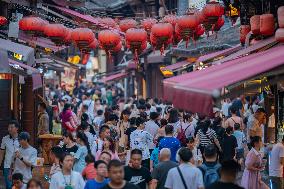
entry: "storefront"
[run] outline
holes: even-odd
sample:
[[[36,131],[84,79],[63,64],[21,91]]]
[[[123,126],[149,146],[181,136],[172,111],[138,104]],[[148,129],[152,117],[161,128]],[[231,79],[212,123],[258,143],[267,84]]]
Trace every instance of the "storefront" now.
[[[1,47],[0,45],[1,53],[1,68],[4,67],[6,68],[1,69],[1,75],[0,84],[1,88],[0,93],[1,103],[0,124],[1,130],[0,137],[7,133],[8,124],[9,120],[14,119],[18,120],[20,124],[22,129],[30,133],[32,138],[31,142],[35,144],[35,139],[37,131],[37,105],[39,101],[38,95],[43,95],[42,86],[42,77],[39,71],[31,66],[35,63],[34,50],[35,49],[7,40],[0,39]]]

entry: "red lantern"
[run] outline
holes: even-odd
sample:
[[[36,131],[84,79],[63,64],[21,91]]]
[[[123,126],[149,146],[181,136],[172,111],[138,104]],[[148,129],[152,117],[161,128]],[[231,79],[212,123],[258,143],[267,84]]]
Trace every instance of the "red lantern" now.
[[[0,16],[0,26],[6,25],[7,23],[8,22],[6,18],[2,16]]]
[[[118,28],[118,26],[116,22],[111,18],[107,17],[108,18],[102,18],[100,21],[108,27],[111,28]]]
[[[172,42],[173,34],[173,28],[171,24],[167,23],[158,23],[152,26],[151,32],[150,39],[153,47],[158,49],[163,53],[165,48]]]
[[[73,30],[72,29],[66,28],[66,34],[63,40],[65,45],[70,45],[72,41],[72,34]]]
[[[260,16],[260,33],[265,36],[269,36],[274,34],[275,26],[274,18],[273,14],[264,14]]]
[[[119,34],[113,31],[109,30],[103,30],[99,32],[98,37],[98,38],[100,45],[101,48],[104,49],[109,56],[111,55],[111,51],[116,50],[119,48],[117,47],[121,41],[121,38]]]
[[[187,47],[189,39],[192,38],[194,41],[194,33],[196,29],[199,24],[198,18],[194,15],[187,15],[179,18],[177,22],[177,27],[175,28],[175,32],[179,34],[184,41],[186,41],[186,47]]]
[[[225,23],[224,18],[220,17],[219,18],[217,22],[214,27],[214,31],[219,31],[224,24]]]
[[[125,20],[121,20],[119,25],[120,29],[122,32],[126,32],[127,30],[131,28],[135,28],[137,26],[137,22],[135,20],[131,19],[123,19]]]
[[[146,32],[149,34],[153,25],[157,23],[157,20],[152,18],[148,18],[143,20],[142,19],[141,23]]]
[[[175,15],[169,14],[171,15],[166,15],[163,19],[162,21],[165,23],[168,23],[171,24],[174,28],[177,22],[177,17]]]
[[[217,2],[210,2],[208,3],[207,3],[203,9],[203,15],[208,18],[208,19],[212,21],[212,23],[216,23],[219,17],[221,17],[224,13],[224,7],[220,4]]]
[[[284,28],[284,6],[280,6],[282,7],[279,7],[277,12],[278,14],[278,20],[279,26],[280,28]]]
[[[91,44],[95,39],[95,35],[92,31],[91,29],[87,28],[77,28],[72,31],[72,36],[71,36],[73,40],[76,44],[80,50],[84,50],[84,49],[88,48],[89,44]]]
[[[113,48],[112,52],[115,52],[113,53],[121,51],[122,47],[122,42],[120,42],[117,46]]]
[[[243,45],[245,43],[247,34],[250,32],[250,25],[241,25],[240,30],[240,41]]]
[[[202,26],[203,25],[198,25],[196,30],[194,34],[194,38],[197,39],[204,34],[205,30]]]
[[[45,27],[48,23],[47,21],[40,19],[42,18],[34,17],[23,17],[19,22],[19,29],[31,34],[41,35],[43,32]]]
[[[125,34],[127,48],[129,48],[135,56],[136,61],[138,59],[138,55],[142,53],[145,49],[147,46],[147,33],[145,30],[141,29],[129,29],[128,31],[127,29],[126,36]]]
[[[260,15],[255,15],[251,17],[250,20],[251,30],[253,34],[258,35],[260,34]]]
[[[65,30],[67,30],[65,26],[61,24],[50,24],[46,25],[43,32],[44,34],[45,35],[51,39],[56,45],[62,45],[64,43],[64,39],[67,33],[67,31]]]
[[[86,65],[89,60],[90,56],[90,55],[91,54],[87,53],[82,55],[82,59],[81,64]]]
[[[284,42],[284,28],[278,28],[276,31],[275,35],[275,39],[279,42]]]

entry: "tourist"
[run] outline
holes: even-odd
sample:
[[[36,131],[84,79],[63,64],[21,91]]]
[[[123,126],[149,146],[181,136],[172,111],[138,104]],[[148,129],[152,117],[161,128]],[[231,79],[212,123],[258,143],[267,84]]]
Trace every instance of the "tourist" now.
[[[159,162],[157,166],[153,169],[152,174],[152,179],[153,177],[152,184],[152,188],[159,189],[166,189],[165,186],[166,178],[167,180],[168,171],[173,168],[178,166],[178,164],[177,163],[170,160],[171,156],[171,152],[170,149],[166,148],[164,148],[160,150],[159,157]]]
[[[112,156],[109,152],[103,151],[98,158],[98,160],[101,160],[107,163],[108,164],[111,160]]]
[[[76,153],[78,149],[78,146],[76,145],[74,137],[72,133],[70,132],[66,132],[64,133],[63,134],[63,143],[62,150],[65,152],[72,153]]]
[[[237,114],[239,110],[237,107],[233,106],[232,105],[229,109],[230,113],[231,113],[231,117],[226,120],[225,123],[225,128],[230,127],[234,128],[235,123],[236,124],[239,124],[241,129],[244,129],[243,122],[242,118],[237,115]]]
[[[150,170],[152,173],[153,168],[157,166],[159,162],[159,144],[162,138],[165,138],[162,136],[158,138],[156,142],[156,146],[152,152],[150,158]]]
[[[75,171],[72,171],[72,168],[74,163],[74,159],[72,155],[67,153],[66,153],[64,154],[63,154],[60,160],[60,163],[62,171],[60,172],[58,172],[51,177],[51,179],[49,189],[63,189],[61,188],[70,189],[84,189],[85,183],[81,174]]]
[[[179,132],[181,127],[181,123],[179,117],[179,113],[177,109],[173,108],[169,111],[168,125],[172,125],[174,129],[174,131],[173,135],[176,136],[177,136],[178,132]]]
[[[87,109],[87,113],[89,117],[90,121],[90,123],[93,123],[94,119],[94,109],[95,111],[94,105],[94,101],[93,101],[91,93],[87,92],[89,93],[86,93],[86,99],[85,99],[82,101],[80,109],[82,109],[82,106],[85,105],[87,105],[85,106],[89,109]]]
[[[145,167],[142,166],[142,151],[138,149],[134,149],[131,151],[130,160],[130,165],[126,166],[124,170],[125,174],[124,178],[127,182],[128,181],[133,184],[138,185],[140,189],[146,189],[148,185],[148,188],[151,188],[151,181],[152,179],[150,171]]]
[[[236,149],[238,146],[236,137],[233,134],[233,128],[230,126],[226,128],[226,133],[224,137],[221,145],[222,147],[222,156],[220,157],[220,161],[226,161],[236,159]],[[236,124],[238,124],[237,122]]]
[[[179,167],[173,168],[169,170],[165,184],[165,188],[172,189],[190,188],[191,189],[203,189],[204,187],[203,183],[202,174],[200,170],[190,163],[191,160],[193,156],[191,151],[187,148],[184,147],[179,150],[177,155],[177,159],[179,163]]]
[[[83,170],[82,173],[82,177],[83,175],[84,180],[88,180],[93,179],[95,178],[97,173],[96,172],[95,166],[94,165],[95,159],[93,155],[92,154],[88,154],[85,158],[86,166]]]
[[[125,144],[126,142],[125,146],[127,147],[128,150],[130,147],[130,137],[131,133],[137,129],[136,122],[136,117],[133,117],[129,119],[129,128],[126,129],[125,134]]]
[[[18,137],[18,138],[20,145],[19,149],[15,151],[14,158],[14,172],[12,173],[21,173],[23,176],[23,182],[26,183],[32,178],[32,167],[34,167],[36,163],[37,155],[37,150],[34,148],[29,144],[30,138],[30,137],[29,133],[25,132],[21,132]]]
[[[100,189],[109,183],[109,179],[106,179],[107,175],[107,166],[106,162],[102,161],[103,160],[99,160],[95,162],[94,167],[96,170],[96,176],[94,178],[90,179],[87,181],[84,189]]]
[[[164,148],[169,148],[171,151],[171,161],[176,161],[176,155],[178,150],[181,146],[180,142],[177,138],[173,137],[174,131],[174,127],[171,125],[167,125],[165,128],[165,132],[166,136],[162,139],[161,140],[159,144],[159,150],[163,149]]]
[[[23,175],[20,173],[14,173],[12,176],[12,189],[26,189],[26,186],[23,181]]]
[[[245,189],[235,184],[238,172],[240,171],[241,167],[237,162],[233,160],[228,160],[230,161],[226,161],[222,162],[221,172],[221,176],[220,180],[206,187],[206,189]]]
[[[215,117],[213,120],[212,127],[211,127],[215,132],[217,136],[217,138],[219,142],[220,143],[221,143],[225,135],[225,130],[223,126],[222,128],[222,123],[223,121],[221,117]]]
[[[217,151],[216,147],[212,144],[208,145],[207,145],[204,150],[204,154],[205,160],[198,168],[202,171],[203,179],[205,187],[207,187],[211,184],[215,182],[219,181],[220,177],[220,170],[221,166],[218,162],[218,158]]]
[[[105,137],[107,138],[104,138],[103,146],[102,150],[98,150],[95,157],[96,157],[96,162],[99,159],[100,155],[103,151],[105,151],[111,154],[112,155],[111,159],[117,159],[119,160],[118,154],[116,150],[115,149],[115,144],[114,140],[110,137]]]
[[[130,138],[130,148],[131,150],[136,149],[138,149],[142,151],[142,165],[149,169],[150,169],[150,155],[149,148],[148,146],[152,143],[153,139],[153,135],[152,137],[151,134],[146,131],[144,131],[145,125],[144,126],[145,121],[143,118],[139,117],[136,119],[136,123],[137,129],[131,133]]]
[[[201,129],[199,129],[196,136],[196,140],[198,141],[199,147],[201,151],[202,155],[204,152],[204,148],[209,144],[213,144],[217,147],[219,152],[223,151],[221,149],[221,148],[220,144],[217,138],[217,136],[214,130],[210,128],[210,120],[207,120],[200,122],[199,125]]]
[[[92,148],[92,146],[94,143],[96,139],[96,136],[90,132],[90,128],[92,127],[88,122],[84,121],[82,123],[81,121],[80,130],[81,128],[86,136],[87,136],[89,145],[90,145],[90,148]]]
[[[240,130],[240,126],[239,124],[235,124],[234,127],[234,131],[233,135],[236,137],[238,146],[236,149],[236,158],[241,165],[242,165],[242,163],[244,159],[244,151],[246,144],[246,138],[244,132]]]
[[[263,140],[263,131],[262,124],[263,126],[266,122],[266,117],[265,110],[262,108],[258,108],[254,114],[252,115],[248,121],[247,127],[249,139],[252,137],[257,136],[261,137]]]
[[[149,148],[150,154],[151,154],[155,147],[154,142],[154,137],[155,139],[158,133],[159,127],[157,123],[155,123],[159,120],[160,116],[157,112],[150,112],[150,120],[146,122],[145,123],[145,131],[146,131],[151,134],[151,135],[153,138],[153,142],[148,146]]]
[[[7,189],[11,189],[12,183],[10,179],[9,180],[9,176],[11,169],[11,165],[13,161],[13,156],[17,149],[19,149],[20,143],[19,145],[18,136],[19,124],[17,121],[13,120],[10,120],[8,124],[8,131],[9,135],[4,136],[2,139],[0,150],[0,165],[1,165],[4,158],[3,173],[5,184]]]
[[[102,125],[99,130],[99,136],[92,146],[91,152],[94,157],[95,157],[98,150],[102,151],[104,139],[105,138],[109,136],[110,138],[111,133],[110,135],[110,130],[109,126],[105,125]]]
[[[33,179],[29,180],[29,182],[27,184],[27,189],[43,189],[41,182],[35,179]]]
[[[168,123],[166,119],[161,119],[160,122],[160,127],[158,131],[158,133],[156,137],[157,138],[161,136],[166,136],[165,132],[165,128]]]
[[[95,118],[94,119],[93,123],[95,124],[96,128],[100,128],[101,126],[101,124],[102,126],[104,122],[103,111],[104,110],[100,109],[98,111],[97,109],[97,114]]]
[[[60,114],[59,116],[61,121],[62,121],[62,129],[63,133],[67,131],[72,132],[74,132],[76,130],[77,126],[75,123],[74,119],[73,118],[72,110],[71,109],[71,105],[67,103],[64,106],[63,110]]]
[[[38,106],[38,135],[48,134],[50,133],[49,128],[49,116],[46,110],[46,108],[47,108],[45,103],[40,103]]]
[[[197,166],[201,165],[202,161],[203,161],[202,156],[200,149],[197,148],[196,143],[194,137],[190,136],[192,137],[188,137],[186,141],[187,145],[187,148],[190,149],[193,155],[193,164]]]
[[[78,131],[77,133],[76,140],[78,146],[78,150],[77,151],[74,155],[74,161],[75,161],[74,165],[73,170],[78,172],[81,173],[86,165],[85,158],[88,154],[89,152],[90,154],[90,149],[87,136],[82,131]]]
[[[124,152],[125,148],[126,148],[125,144],[126,138],[127,137],[126,134],[126,130],[130,127],[129,122],[129,118],[131,114],[131,112],[127,109],[126,109],[121,112],[120,120],[118,124],[119,141],[118,146],[118,152],[120,153]]]
[[[258,189],[267,188],[263,181],[262,182],[261,177],[260,170],[261,172],[264,168],[262,164],[262,156],[260,152],[260,148],[262,147],[262,141],[260,136],[253,136],[255,137],[251,137],[251,149],[247,155],[245,163],[245,169],[242,176],[241,186],[245,188],[246,189]]]
[[[50,158],[52,165],[50,171],[49,177],[50,177],[54,174],[61,171],[60,165],[59,161],[61,156],[63,152],[62,148],[59,147],[59,146],[55,146],[51,148]]]
[[[115,142],[118,143],[119,137],[119,129],[117,125],[118,125],[118,123],[119,119],[117,115],[113,113],[112,112],[109,116],[109,117],[106,123],[104,124],[107,125],[110,129],[110,135]]]
[[[118,160],[111,160],[108,165],[108,176],[110,180],[110,181],[108,184],[101,188],[102,189],[139,189],[139,187],[135,185],[124,180],[124,167],[122,163]]]
[[[284,137],[283,137],[281,142],[278,143],[273,146],[270,157],[269,172],[269,174],[272,186],[273,189],[276,188],[284,188],[283,172],[284,172],[283,168],[284,162]]]
[[[193,117],[192,119],[193,115],[190,113],[184,113],[183,117],[183,121],[181,127],[182,129],[185,133],[186,138],[191,137],[193,137],[195,132],[195,129],[193,123],[192,125]]]

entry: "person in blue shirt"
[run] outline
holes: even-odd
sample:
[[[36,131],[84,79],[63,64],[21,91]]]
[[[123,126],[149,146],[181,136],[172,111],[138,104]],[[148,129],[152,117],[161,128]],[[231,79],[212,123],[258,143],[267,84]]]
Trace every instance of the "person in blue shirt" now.
[[[161,140],[159,144],[159,151],[164,148],[169,148],[171,151],[171,161],[175,161],[176,163],[176,154],[178,150],[181,146],[180,142],[177,138],[173,137],[174,129],[175,128],[171,125],[166,125],[165,128],[165,132],[166,136],[162,139]]]
[[[106,162],[105,162],[101,160],[97,160],[94,165],[97,172],[95,179],[89,180],[87,182],[84,189],[100,189],[109,183],[109,179],[106,179],[107,175],[107,166]]]

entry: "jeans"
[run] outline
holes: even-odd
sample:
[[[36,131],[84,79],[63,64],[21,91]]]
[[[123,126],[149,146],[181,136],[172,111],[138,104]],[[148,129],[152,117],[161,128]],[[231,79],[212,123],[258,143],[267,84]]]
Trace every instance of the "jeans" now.
[[[8,168],[4,168],[3,170],[3,174],[6,186],[6,189],[11,189],[12,185],[11,179],[10,181],[9,179],[10,169]]]
[[[279,177],[270,177],[271,185],[272,185],[272,189],[283,189],[284,185],[283,180],[283,178]]]

